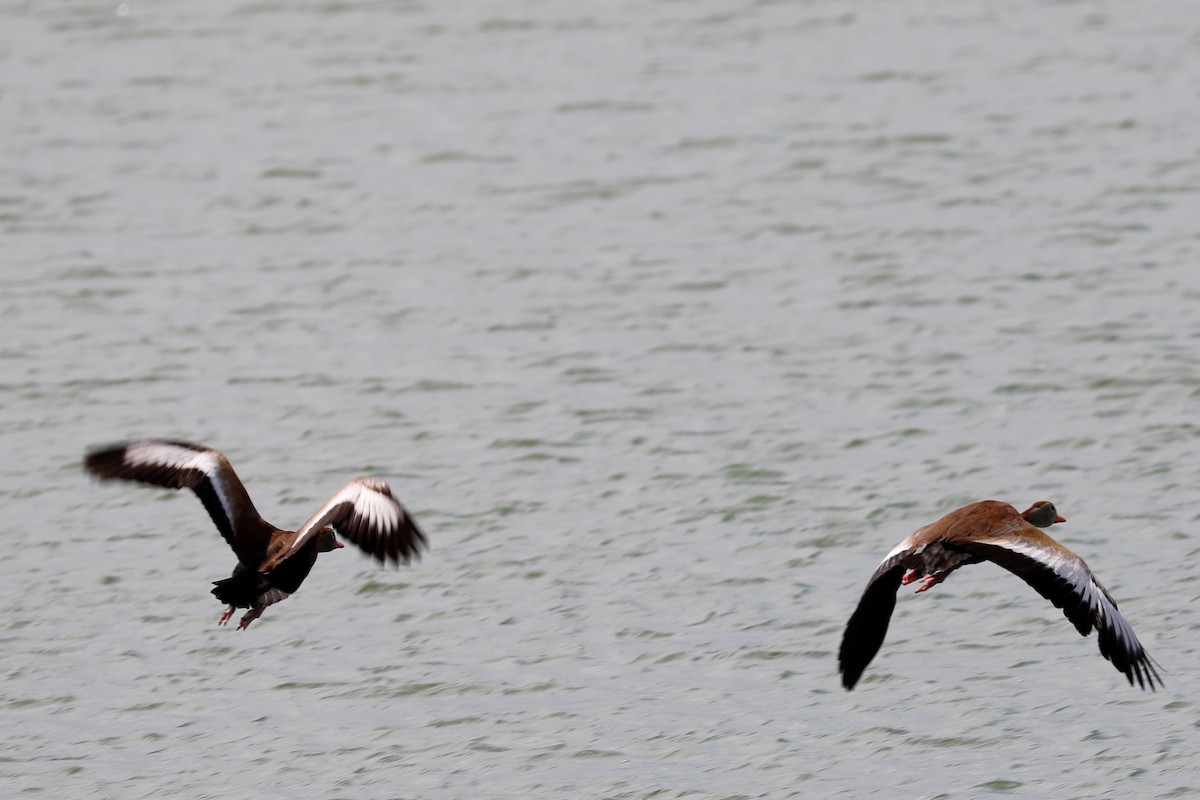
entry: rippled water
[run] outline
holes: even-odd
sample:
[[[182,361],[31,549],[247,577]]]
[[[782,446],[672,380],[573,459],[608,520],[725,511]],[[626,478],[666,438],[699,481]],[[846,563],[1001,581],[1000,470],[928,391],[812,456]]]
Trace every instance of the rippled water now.
[[[0,781],[11,797],[475,798],[824,797],[1182,797],[1200,795],[1195,573],[1200,389],[1197,28],[1173,3],[845,4],[831,2],[136,4],[0,4],[0,327],[0,498],[5,509]],[[146,435],[188,438],[226,451],[268,520],[292,528],[353,474],[383,475],[426,527],[433,549],[417,567],[384,572],[348,549],[324,556],[303,590],[242,633],[219,627],[208,585],[234,563],[194,496],[85,480],[79,462],[87,446]],[[987,496],[1023,504],[1048,496],[1071,521],[1054,532],[1088,559],[1166,672],[1166,691],[1138,693],[1047,602],[994,566],[973,567],[921,598],[902,596],[887,644],[854,694],[839,689],[834,656],[843,625],[874,565],[905,533],[958,505]]]

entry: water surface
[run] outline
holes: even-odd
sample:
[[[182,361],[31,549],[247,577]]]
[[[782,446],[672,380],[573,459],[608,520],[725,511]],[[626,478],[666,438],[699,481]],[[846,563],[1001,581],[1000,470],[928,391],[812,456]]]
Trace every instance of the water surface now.
[[[0,164],[0,494],[5,510],[0,775],[12,796],[321,798],[682,797],[1184,797],[1198,794],[1195,575],[1200,390],[1196,31],[1173,4],[1027,2],[976,9],[957,4],[721,3],[253,3],[232,6],[3,3]],[[433,549],[417,567],[387,572],[347,549],[324,557],[303,590],[242,633],[218,627],[209,588],[234,562],[194,496],[86,481],[79,464],[85,447],[146,435],[188,438],[226,451],[268,520],[293,528],[351,475],[383,475],[426,527]],[[921,598],[901,597],[888,643],[853,695],[839,689],[834,658],[842,627],[877,560],[914,527],[984,496],[1024,504],[1050,497],[1071,521],[1054,532],[1089,561],[1167,673],[1164,692],[1138,693],[1048,603],[997,567],[975,566]]]

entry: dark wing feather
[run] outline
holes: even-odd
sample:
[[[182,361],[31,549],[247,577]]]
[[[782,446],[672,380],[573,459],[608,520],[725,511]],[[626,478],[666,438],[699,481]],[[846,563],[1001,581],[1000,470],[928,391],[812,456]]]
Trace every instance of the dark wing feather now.
[[[1156,685],[1163,685],[1154,662],[1141,644],[1109,593],[1096,579],[1084,561],[1046,536],[1049,546],[1034,546],[1015,539],[998,542],[973,541],[958,543],[962,549],[975,553],[1003,567],[1019,577],[1063,612],[1084,637],[1094,628],[1097,632],[1100,653],[1128,678],[1129,684],[1154,690]]]
[[[904,562],[912,553],[907,549],[887,557],[871,577],[858,604],[847,625],[839,651],[839,670],[845,690],[852,690],[865,670],[880,648],[885,638],[896,601],[896,594],[906,569]]]

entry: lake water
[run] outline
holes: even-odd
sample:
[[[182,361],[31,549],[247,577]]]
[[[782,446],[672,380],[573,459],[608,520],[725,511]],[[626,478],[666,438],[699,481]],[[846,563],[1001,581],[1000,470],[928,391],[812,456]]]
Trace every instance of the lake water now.
[[[1176,3],[533,2],[0,3],[0,497],[5,513],[0,663],[0,786],[9,798],[777,798],[1200,797],[1197,540],[1200,511],[1200,183],[1197,25]],[[188,438],[226,451],[267,519],[291,529],[352,475],[385,477],[428,532],[432,550],[415,567],[382,571],[350,548],[324,556],[301,591],[243,632],[219,627],[210,588],[235,562],[194,495],[87,480],[79,463],[88,447],[141,436]],[[902,595],[887,643],[855,693],[840,690],[835,655],[844,624],[875,564],[909,531],[968,501],[992,497],[1023,506],[1049,497],[1070,521],[1053,532],[1088,560],[1164,670],[1165,691],[1137,692],[1034,591],[993,565],[971,567],[925,596]]]

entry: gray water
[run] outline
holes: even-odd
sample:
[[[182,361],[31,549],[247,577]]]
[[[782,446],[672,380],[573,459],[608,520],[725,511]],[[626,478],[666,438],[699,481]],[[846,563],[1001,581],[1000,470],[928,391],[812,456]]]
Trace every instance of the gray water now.
[[[409,2],[0,3],[0,499],[3,509],[0,789],[9,798],[768,798],[1187,797],[1200,795],[1196,575],[1200,423],[1200,215],[1200,27],[1180,3]],[[268,520],[293,528],[352,475],[384,476],[426,529],[433,549],[414,567],[383,571],[349,548],[323,557],[301,591],[243,632],[219,627],[209,582],[227,575],[234,560],[193,495],[86,480],[79,462],[89,447],[144,435],[191,439],[225,450]],[[1071,521],[1053,532],[1087,559],[1166,672],[1165,691],[1137,692],[1047,602],[998,567],[972,566],[927,595],[901,597],[888,642],[854,694],[840,690],[834,657],[843,626],[875,564],[907,532],[961,504],[990,496],[1023,505],[1049,497]]]

